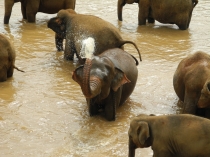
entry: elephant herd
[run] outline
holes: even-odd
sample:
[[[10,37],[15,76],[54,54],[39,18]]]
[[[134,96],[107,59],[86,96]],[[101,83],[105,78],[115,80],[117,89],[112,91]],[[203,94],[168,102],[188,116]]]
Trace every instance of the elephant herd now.
[[[80,64],[72,73],[72,79],[78,83],[86,100],[90,116],[94,116],[103,110],[105,114],[105,118],[109,121],[115,120],[116,108],[125,103],[128,98],[132,93],[136,85],[138,74],[138,61],[135,57],[123,50],[123,45],[128,43],[133,45],[136,49],[138,53],[140,61],[142,60],[138,46],[132,41],[123,40],[118,29],[110,23],[96,16],[80,14],[75,12],[76,0],[54,0],[50,1],[46,0],[5,0],[5,9],[4,24],[8,24],[14,2],[21,2],[21,9],[23,18],[30,22],[35,22],[35,17],[37,12],[52,13],[57,13],[57,17],[51,18],[46,25],[55,32],[55,44],[58,51],[64,51],[64,58],[67,60],[73,60],[75,54]],[[183,114],[175,115],[165,115],[159,116],[142,114],[132,119],[128,133],[129,139],[129,157],[134,157],[136,148],[151,147],[154,153],[152,157],[210,157],[210,151],[210,114],[210,55],[204,52],[199,51],[191,55],[189,55],[180,62],[175,72],[173,79],[173,84],[175,92],[179,98],[183,105]],[[146,20],[150,23],[154,23],[155,20],[164,23],[176,24],[181,30],[186,30],[189,26],[193,10],[198,2],[197,0],[170,0],[172,1],[164,0],[118,0],[117,8],[118,14],[118,19],[122,21],[122,9],[125,4],[139,3],[138,25],[146,25]],[[6,36],[0,34],[0,83],[13,75],[14,68],[20,71],[15,65],[15,50],[12,44]],[[65,48],[62,46],[65,38]]]

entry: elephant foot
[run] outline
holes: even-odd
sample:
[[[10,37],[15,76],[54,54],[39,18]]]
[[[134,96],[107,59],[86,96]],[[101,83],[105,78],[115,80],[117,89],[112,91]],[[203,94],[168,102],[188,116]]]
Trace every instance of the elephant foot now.
[[[149,16],[148,21],[148,23],[155,23],[155,22],[154,18],[150,18]]]
[[[64,59],[73,61],[74,57],[74,55],[64,55]]]
[[[63,51],[64,50],[63,47],[64,46],[56,45],[57,51]]]

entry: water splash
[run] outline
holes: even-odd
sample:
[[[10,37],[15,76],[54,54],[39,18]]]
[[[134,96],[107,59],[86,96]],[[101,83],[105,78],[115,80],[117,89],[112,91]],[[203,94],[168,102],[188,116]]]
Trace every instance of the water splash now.
[[[87,58],[91,59],[93,55],[93,54],[95,51],[95,42],[94,38],[90,37],[88,37],[88,38],[82,41],[82,46],[80,54],[81,58]]]

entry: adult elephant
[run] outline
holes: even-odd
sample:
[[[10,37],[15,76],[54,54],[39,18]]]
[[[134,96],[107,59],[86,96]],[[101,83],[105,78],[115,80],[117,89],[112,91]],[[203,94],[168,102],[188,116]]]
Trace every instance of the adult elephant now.
[[[176,93],[179,98],[184,104],[183,109],[183,113],[197,114],[203,116],[210,118],[209,116],[210,104],[210,56],[206,53],[199,51],[191,55],[190,55],[182,60],[179,64],[175,72],[173,79],[173,83],[174,89]]]
[[[4,24],[8,24],[11,14],[13,5],[17,2],[21,2],[21,8],[23,19],[27,19],[28,22],[34,23],[35,21],[35,17],[38,11],[39,12],[40,12],[52,14],[56,13],[60,10],[63,9],[67,9],[72,8],[70,9],[75,9],[75,6],[76,0],[5,0],[5,11],[4,20]]]
[[[88,53],[92,53],[94,55],[100,54],[106,50],[112,48],[121,48],[125,43],[129,43],[133,44],[136,48],[139,54],[140,60],[141,58],[139,50],[135,43],[131,41],[126,41],[122,39],[118,30],[115,26],[108,22],[98,17],[90,15],[77,14],[74,10],[70,9],[64,10],[59,11],[56,17],[50,19],[48,23],[48,27],[50,28],[58,34],[60,38],[56,38],[56,47],[62,47],[62,38],[66,38],[65,48],[64,53],[64,58],[68,60],[73,60],[75,53],[80,61],[84,58],[88,58],[84,54]]]
[[[8,79],[6,78],[12,77],[14,69],[14,68],[18,70],[23,72],[23,71],[18,69],[15,65],[15,61],[16,55],[15,50],[13,46],[9,40],[5,35],[1,34],[0,35],[0,82],[6,81]]]
[[[140,148],[151,147],[153,151],[153,157],[210,157],[210,121],[207,119],[188,114],[173,115],[151,116],[142,114],[132,119],[130,123],[130,127],[128,132],[129,140],[129,157],[135,157],[135,148]]]
[[[138,61],[132,56],[123,50],[118,48],[113,48],[115,49],[110,49],[97,56],[95,56],[91,59],[86,59],[85,64],[79,67],[74,71],[72,76],[73,80],[77,82],[80,86],[85,97],[89,108],[89,112],[90,116],[96,115],[101,109],[104,110],[106,119],[110,121],[115,120],[116,107],[120,106],[120,105],[124,104],[127,99],[133,91],[136,84],[137,79],[138,75],[138,71],[136,65],[138,65]]]
[[[193,9],[196,5],[198,2],[198,0],[170,0],[170,2],[167,0],[118,0],[118,20],[122,21],[122,11],[123,7],[126,3],[130,4],[134,3],[138,3],[139,5],[138,24],[140,25],[144,25],[146,24],[146,20],[147,18],[149,23],[154,23],[155,20],[160,21],[158,22],[165,23],[175,24],[180,28],[178,29],[184,30],[188,28],[190,23]]]

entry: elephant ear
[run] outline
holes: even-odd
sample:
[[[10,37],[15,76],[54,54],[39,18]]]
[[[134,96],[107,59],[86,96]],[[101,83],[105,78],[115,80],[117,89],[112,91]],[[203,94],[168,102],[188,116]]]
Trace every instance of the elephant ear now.
[[[72,79],[76,82],[81,86],[82,86],[82,84],[83,80],[82,82],[83,76],[83,71],[84,65],[79,66],[77,69],[75,69],[72,74]]]
[[[66,30],[65,18],[57,17],[53,17],[55,18],[51,18],[48,23],[48,28],[50,28],[55,32],[59,34],[64,35]]]
[[[137,134],[139,138],[139,141],[141,145],[144,145],[146,140],[150,137],[149,132],[149,127],[147,122],[138,122]]]
[[[112,82],[112,86],[111,84],[112,89],[116,92],[120,86],[124,85],[123,84],[131,82],[124,73],[123,71],[117,68],[115,68],[116,73],[114,78]]]

